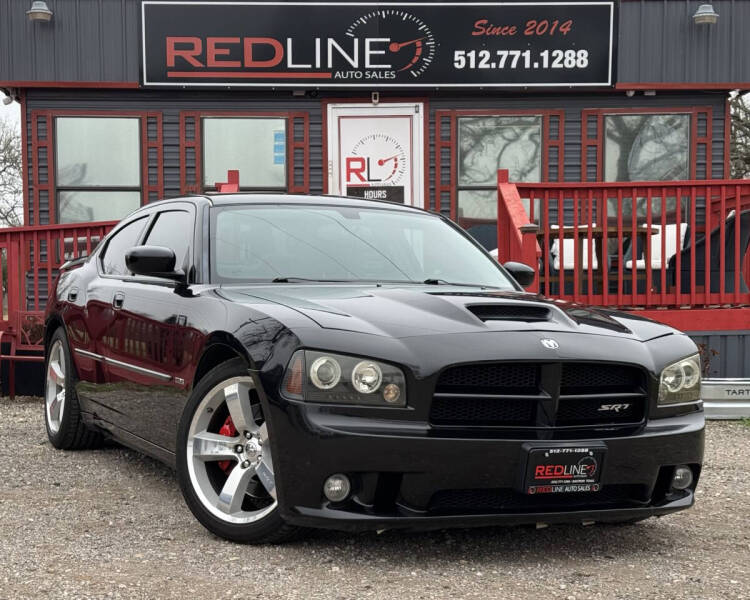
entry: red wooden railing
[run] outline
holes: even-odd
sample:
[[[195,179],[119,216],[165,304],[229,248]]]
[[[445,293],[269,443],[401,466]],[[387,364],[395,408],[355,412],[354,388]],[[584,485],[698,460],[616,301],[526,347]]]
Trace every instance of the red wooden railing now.
[[[508,170],[499,170],[498,175],[498,196],[504,199],[498,203],[498,230],[504,232],[504,236],[498,235],[498,257],[503,257],[502,262],[515,261],[530,265],[535,265],[542,254],[537,239],[538,226],[530,222],[528,215],[515,185],[508,182]],[[540,278],[536,277],[534,283],[526,289],[537,291]]]
[[[548,296],[595,305],[644,308],[666,307],[741,306],[750,304],[750,252],[750,181],[730,180],[611,183],[571,183],[509,184],[500,182],[506,176],[500,171],[498,187],[498,233],[500,261],[518,259],[517,242],[521,229],[518,223],[525,221],[538,225],[536,237],[539,260],[533,260],[527,251],[523,261],[538,269],[538,291]],[[524,206],[524,214],[517,215],[519,200]]]
[[[102,222],[65,225],[54,225],[0,229],[0,262],[2,266],[2,283],[0,289],[0,361],[10,362],[8,388],[12,398],[15,394],[15,363],[20,362],[43,362],[44,311],[49,293],[57,276],[60,267],[64,262],[90,254],[116,222]]]
[[[2,264],[2,285],[0,289],[0,330],[21,329],[22,318],[18,316],[26,313],[40,313],[44,310],[47,297],[61,264],[68,260],[89,254],[116,222],[101,222],[64,225],[51,225],[0,229],[0,260]]]
[[[0,229],[0,248],[5,249],[8,257],[7,279],[4,275],[3,287],[7,290],[7,300],[8,312],[12,309],[30,311],[43,311],[48,292],[51,288],[58,269],[66,261],[90,254],[105,235],[117,222],[79,223],[78,224],[23,227]],[[3,320],[7,320],[7,315],[3,313]]]

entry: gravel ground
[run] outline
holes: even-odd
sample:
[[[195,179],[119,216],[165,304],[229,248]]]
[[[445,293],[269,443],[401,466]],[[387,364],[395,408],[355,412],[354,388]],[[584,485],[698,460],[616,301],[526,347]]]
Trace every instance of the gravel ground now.
[[[187,595],[198,598],[399,598],[405,600],[424,598],[650,598],[750,598],[750,469],[748,462],[750,427],[744,424],[713,422],[708,425],[706,466],[693,510],[631,526],[555,526],[539,530],[527,528],[495,528],[418,533],[392,532],[349,535],[335,532],[316,532],[302,540],[281,546],[240,546],[217,539],[203,529],[184,506],[173,471],[150,459],[115,446],[96,451],[58,452],[46,440],[40,399],[0,400],[0,598],[182,598]]]

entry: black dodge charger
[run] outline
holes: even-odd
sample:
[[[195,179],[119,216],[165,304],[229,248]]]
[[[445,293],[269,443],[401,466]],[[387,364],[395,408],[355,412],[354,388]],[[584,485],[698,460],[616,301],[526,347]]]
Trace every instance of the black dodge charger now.
[[[278,542],[305,526],[345,529],[434,528],[499,524],[630,522],[691,507],[703,457],[704,418],[700,396],[701,366],[695,343],[676,330],[632,315],[553,301],[522,291],[534,272],[517,262],[501,266],[457,226],[439,215],[391,203],[339,198],[233,194],[182,198],[144,206],[119,223],[90,256],[64,265],[46,310],[46,417],[48,436],[57,449],[89,448],[107,437],[175,466],[184,498],[196,518],[214,534],[239,542]]]

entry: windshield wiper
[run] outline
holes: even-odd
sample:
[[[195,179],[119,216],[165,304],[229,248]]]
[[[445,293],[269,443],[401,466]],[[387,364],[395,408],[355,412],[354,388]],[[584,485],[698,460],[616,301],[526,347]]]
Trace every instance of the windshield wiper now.
[[[429,278],[422,281],[423,284],[430,285],[447,285],[451,286],[474,287],[478,287],[480,288],[493,287],[482,284],[466,283],[461,283],[449,282],[443,279]]]
[[[318,279],[307,278],[292,276],[282,276],[271,279],[271,283],[284,283],[307,282],[322,282],[326,283],[330,282],[341,283],[349,281],[347,280]]]

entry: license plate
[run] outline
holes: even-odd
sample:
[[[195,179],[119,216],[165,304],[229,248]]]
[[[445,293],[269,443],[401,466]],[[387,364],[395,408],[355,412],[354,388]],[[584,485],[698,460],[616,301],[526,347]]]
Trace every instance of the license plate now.
[[[527,457],[524,475],[523,491],[528,494],[587,492],[597,492],[600,488],[600,477],[607,446],[601,444],[587,444],[585,445],[538,446],[524,445]]]

